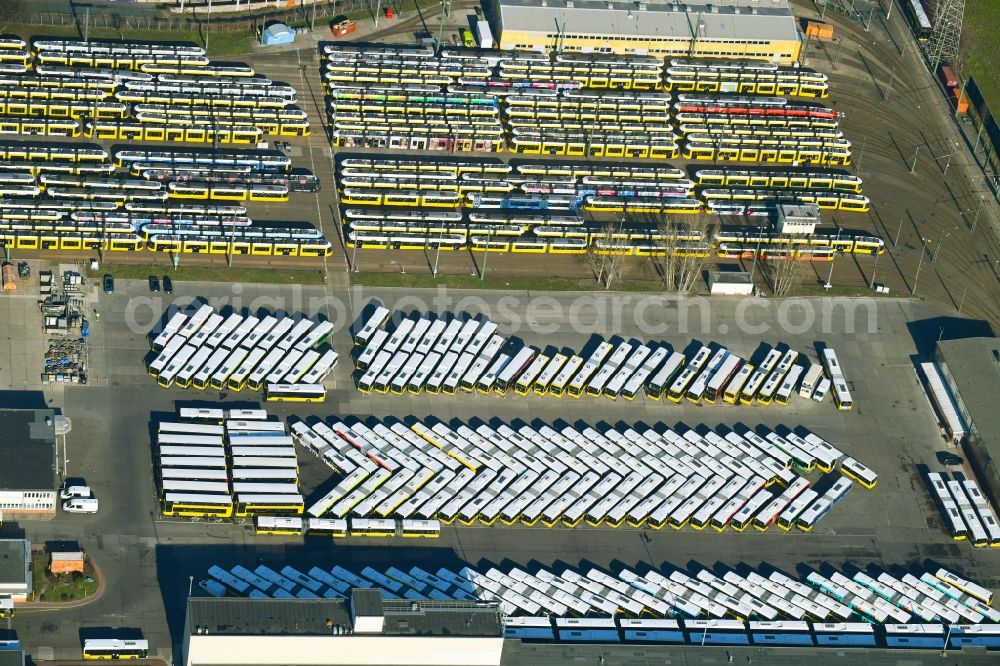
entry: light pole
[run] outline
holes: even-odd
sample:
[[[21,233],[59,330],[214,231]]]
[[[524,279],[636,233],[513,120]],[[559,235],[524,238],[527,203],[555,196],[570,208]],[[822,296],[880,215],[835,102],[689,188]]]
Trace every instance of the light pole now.
[[[879,259],[879,254],[876,250],[875,256],[870,284],[869,287],[870,289],[874,289],[875,279],[877,267],[878,257]]]
[[[922,266],[924,256],[926,248],[926,239],[921,238],[922,247],[920,256],[915,274],[914,281],[913,285],[911,289],[911,295],[915,295],[917,284],[919,277],[920,270]]]
[[[836,244],[834,247],[834,252],[831,258],[830,269],[829,273],[828,278],[824,286],[827,291],[832,288],[832,277],[836,254],[837,250],[836,249],[837,245],[839,245],[839,237],[842,230],[838,227],[836,239]]]
[[[947,632],[944,641],[941,652],[941,657],[947,657],[947,650],[950,639],[950,633],[951,635],[953,625],[949,624]]]
[[[982,195],[980,195],[980,203],[977,209],[976,216],[975,214],[971,230],[973,232],[975,232],[979,216],[985,203],[985,197]]]
[[[480,279],[484,282],[485,278],[488,255],[492,240],[492,227],[488,233],[487,240],[487,244],[484,253]]]
[[[763,228],[758,228],[758,239],[755,251],[750,275],[750,280],[752,286],[753,284],[753,279],[758,259],[763,233]]]
[[[916,164],[920,145],[916,146],[914,156],[910,168],[910,173],[913,174],[915,173]]]
[[[208,14],[208,24],[205,30],[205,50],[207,54],[209,47],[209,37],[211,29],[211,20],[212,6],[213,0],[208,0],[207,12]]]
[[[441,5],[441,17],[440,19],[438,36],[436,44],[436,49],[439,54],[441,48],[441,41],[443,37],[443,29],[446,17],[450,16],[451,0],[442,0]]]
[[[967,292],[968,288],[968,286],[966,286],[963,291],[962,297],[958,306],[958,314],[961,314],[962,309]]]
[[[898,247],[899,238],[903,224],[903,218],[901,218],[899,224],[896,234],[894,238],[893,245],[894,248]]]
[[[433,268],[433,277],[437,278],[439,267],[439,262],[441,250],[442,239],[439,238],[439,241],[436,250],[435,260]]]

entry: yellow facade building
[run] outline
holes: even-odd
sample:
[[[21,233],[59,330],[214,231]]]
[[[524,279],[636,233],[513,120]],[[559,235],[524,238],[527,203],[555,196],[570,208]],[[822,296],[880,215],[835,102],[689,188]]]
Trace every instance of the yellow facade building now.
[[[685,3],[660,0],[652,2],[600,2],[593,0],[493,0],[492,14],[499,29],[499,48],[504,49],[552,50],[647,55],[669,58],[697,57],[761,60],[789,66],[798,59],[801,45],[801,34],[788,0],[697,0]]]

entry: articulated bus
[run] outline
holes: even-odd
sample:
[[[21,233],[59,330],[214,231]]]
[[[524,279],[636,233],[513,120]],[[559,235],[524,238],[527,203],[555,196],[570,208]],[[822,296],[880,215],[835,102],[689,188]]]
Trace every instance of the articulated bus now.
[[[645,393],[650,399],[659,400],[662,396],[665,390],[672,385],[682,371],[685,360],[684,354],[674,351],[670,355],[664,364],[652,377],[645,385]]]
[[[164,495],[162,509],[163,515],[174,516],[199,517],[212,517],[227,518],[233,515],[233,501],[231,496],[227,494],[213,494],[179,493],[169,492]]]
[[[675,379],[667,391],[667,397],[671,402],[680,403],[686,393],[689,386],[708,361],[709,357],[713,352],[708,346],[702,346],[691,361],[684,369],[680,371]]]
[[[146,659],[148,655],[148,641],[144,640],[120,639],[84,639],[83,658],[87,660],[131,660]]]
[[[50,136],[81,137],[81,126],[76,120],[68,119],[64,120],[47,118],[33,119],[9,119],[0,117],[0,134],[17,134]]]
[[[158,125],[128,121],[124,122],[87,122],[83,134],[88,138],[103,140],[149,141],[238,144],[256,144],[262,139],[263,133],[260,128],[253,125],[227,124],[220,123],[207,126],[192,126]]]
[[[326,388],[321,384],[292,384],[268,383],[265,387],[265,400],[272,401],[323,402],[326,398]]]

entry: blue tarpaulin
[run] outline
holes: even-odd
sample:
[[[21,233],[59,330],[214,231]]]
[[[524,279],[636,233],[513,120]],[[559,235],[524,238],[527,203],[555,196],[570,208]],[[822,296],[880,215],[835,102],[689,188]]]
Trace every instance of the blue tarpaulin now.
[[[295,36],[295,31],[285,24],[275,23],[265,28],[263,32],[263,44],[267,46],[274,45],[290,44],[294,42]]]

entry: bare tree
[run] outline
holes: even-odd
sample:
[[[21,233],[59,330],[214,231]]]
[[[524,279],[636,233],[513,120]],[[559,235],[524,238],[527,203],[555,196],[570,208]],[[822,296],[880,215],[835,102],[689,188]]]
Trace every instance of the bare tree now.
[[[677,222],[669,213],[659,216],[657,227],[659,238],[659,256],[654,258],[666,290],[682,293],[690,292],[701,275],[706,260],[707,216],[701,215],[692,218],[686,223]]]
[[[596,281],[607,290],[611,288],[612,283],[621,276],[624,268],[624,240],[614,237],[620,228],[621,222],[611,221],[603,224],[599,233],[595,234],[584,258],[594,273]]]
[[[772,288],[773,293],[777,296],[787,295],[793,287],[800,283],[803,263],[791,251],[786,256],[771,259],[764,263],[764,269]]]

